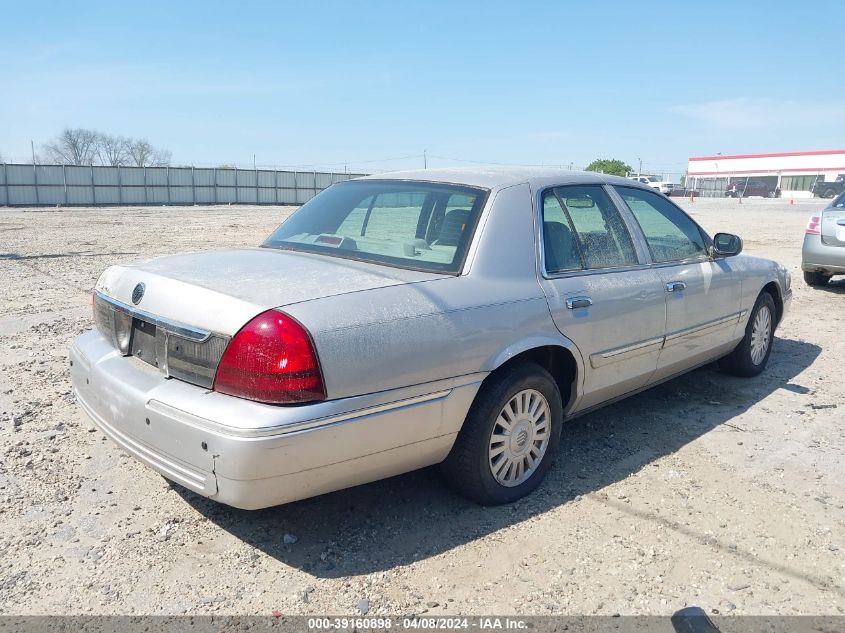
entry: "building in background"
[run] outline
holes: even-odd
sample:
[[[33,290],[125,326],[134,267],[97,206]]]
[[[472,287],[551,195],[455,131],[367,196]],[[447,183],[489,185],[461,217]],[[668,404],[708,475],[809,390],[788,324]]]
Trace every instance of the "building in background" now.
[[[702,156],[689,158],[687,178],[687,187],[698,191],[701,196],[723,197],[731,189],[741,188],[748,186],[749,190],[778,192],[783,197],[804,198],[813,197],[813,186],[822,180],[832,182],[840,175],[845,173],[845,150],[819,150],[813,151],[755,154]]]

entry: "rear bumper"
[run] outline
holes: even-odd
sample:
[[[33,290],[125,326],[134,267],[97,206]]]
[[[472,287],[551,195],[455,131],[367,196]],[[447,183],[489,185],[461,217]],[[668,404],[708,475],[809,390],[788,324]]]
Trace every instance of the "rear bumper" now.
[[[97,427],[123,449],[159,473],[199,494],[239,508],[255,509],[284,503],[372,481],[427,466],[445,459],[483,377],[476,375],[350,398],[299,406],[271,406],[215,393],[162,375],[158,370],[132,357],[122,357],[101,334],[93,331],[81,334],[70,347],[71,377],[76,398]]]
[[[835,246],[824,244],[819,235],[805,235],[802,250],[802,270],[808,272],[827,272],[837,274],[845,274],[845,246]]]

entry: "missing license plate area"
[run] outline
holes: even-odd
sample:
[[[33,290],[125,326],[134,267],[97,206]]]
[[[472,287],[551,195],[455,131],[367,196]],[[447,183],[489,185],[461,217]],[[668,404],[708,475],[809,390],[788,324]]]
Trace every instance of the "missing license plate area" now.
[[[156,339],[156,325],[136,318],[133,319],[131,343],[131,355],[149,364],[157,367],[159,366]]]

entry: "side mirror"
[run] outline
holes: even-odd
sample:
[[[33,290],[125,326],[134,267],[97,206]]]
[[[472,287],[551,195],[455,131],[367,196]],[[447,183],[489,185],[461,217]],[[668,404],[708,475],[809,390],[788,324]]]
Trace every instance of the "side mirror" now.
[[[743,243],[741,238],[736,235],[728,233],[718,233],[714,236],[712,249],[713,255],[720,256],[733,256],[739,254],[743,248]]]

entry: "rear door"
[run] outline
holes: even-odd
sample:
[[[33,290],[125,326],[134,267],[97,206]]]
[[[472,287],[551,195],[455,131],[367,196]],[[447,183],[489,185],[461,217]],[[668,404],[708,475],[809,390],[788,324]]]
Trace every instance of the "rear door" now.
[[[821,238],[823,243],[830,246],[845,246],[845,194],[841,194],[831,205],[822,212],[821,225]]]
[[[616,186],[615,188],[639,224],[649,248],[655,271],[659,274],[666,301],[667,312],[665,338],[652,383],[706,361],[731,342],[740,318],[741,281],[730,258],[711,259],[706,251],[709,239],[692,219],[664,196],[637,188]]]
[[[666,316],[666,306],[660,276],[647,265],[645,251],[634,243],[621,214],[602,185],[559,186],[542,191],[539,199],[541,218],[541,283],[557,328],[577,345],[586,368],[578,410],[584,409],[644,386],[655,369],[662,342]]]

